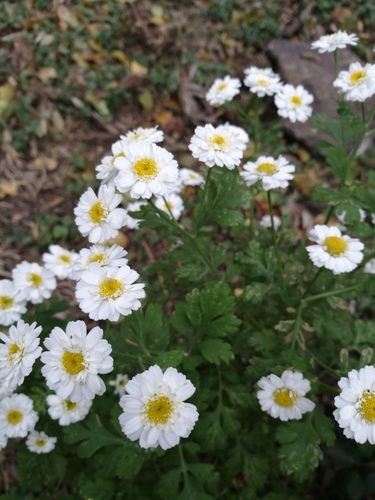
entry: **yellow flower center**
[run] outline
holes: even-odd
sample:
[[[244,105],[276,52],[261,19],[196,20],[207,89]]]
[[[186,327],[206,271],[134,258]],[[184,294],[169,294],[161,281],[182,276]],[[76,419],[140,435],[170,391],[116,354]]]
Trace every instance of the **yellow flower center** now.
[[[220,92],[224,90],[228,86],[227,83],[223,83],[219,85],[218,86],[216,90],[218,91],[216,92]]]
[[[65,369],[68,373],[72,375],[76,375],[81,372],[85,368],[84,363],[84,358],[82,353],[77,353],[73,352],[65,351],[62,359],[62,363]]]
[[[39,274],[35,273],[31,273],[28,278],[28,280],[33,286],[38,287],[42,284],[43,280],[41,276]]]
[[[360,400],[359,399],[358,411],[362,416],[366,420],[371,423],[375,423],[375,392],[366,391],[362,396]]]
[[[210,136],[210,141],[216,150],[220,150],[222,151],[228,144],[228,140],[224,137],[218,134],[217,134]]]
[[[65,400],[64,401],[65,405],[65,409],[68,411],[71,411],[76,408],[77,404],[67,399]]]
[[[277,171],[277,167],[275,164],[266,162],[267,163],[261,163],[256,169],[257,173],[267,175],[272,175],[276,173]]]
[[[112,163],[113,164],[116,158],[121,157],[125,157],[125,154],[122,152],[119,153],[113,156],[111,161]]]
[[[96,254],[95,254],[90,257],[88,262],[91,263],[105,264],[106,262],[106,254],[104,253],[98,253]]]
[[[156,177],[158,173],[158,167],[156,163],[153,159],[147,158],[140,159],[134,164],[133,169],[134,172],[139,179],[145,181],[150,181]]]
[[[116,299],[123,294],[124,288],[123,284],[118,280],[114,278],[106,278],[100,283],[99,288],[99,293],[102,298],[107,299]]]
[[[166,424],[171,416],[173,412],[174,406],[172,402],[169,397],[165,396],[156,396],[155,398],[150,400],[147,404],[145,410],[145,414],[148,420],[152,423],[157,425],[160,424]]]
[[[60,261],[65,264],[71,264],[72,261],[70,256],[68,255],[60,255],[59,258]]]
[[[258,79],[257,82],[258,85],[263,86],[269,86],[269,81],[265,79]]]
[[[12,297],[8,296],[0,296],[0,308],[3,309],[7,309],[11,308],[13,304],[13,300]]]
[[[360,84],[362,81],[366,76],[366,72],[364,70],[360,70],[351,74],[349,79],[351,84],[354,85]]]
[[[119,387],[121,387],[125,386],[126,382],[126,380],[124,379],[120,380],[118,383]]]
[[[7,415],[7,419],[8,423],[12,425],[16,425],[20,423],[23,419],[23,415],[19,410],[13,409],[14,410],[9,411]]]
[[[273,396],[275,401],[279,406],[286,407],[290,407],[294,405],[298,398],[298,397],[291,389],[285,388],[281,388],[274,391]]]
[[[46,440],[41,438],[37,438],[35,441],[35,445],[39,447],[43,447],[46,443]]]
[[[323,244],[325,249],[331,256],[335,257],[339,256],[345,252],[347,248],[347,245],[343,239],[339,237],[335,236],[330,236],[325,239],[324,244]]]
[[[302,102],[301,98],[295,95],[291,97],[290,102],[296,106],[301,106]]]
[[[100,201],[94,203],[88,212],[91,219],[95,224],[102,224],[105,220],[109,212],[107,207]]]
[[[14,360],[12,359],[14,355],[22,351],[22,349],[17,345],[19,344],[12,342],[9,346],[7,358],[9,359],[7,360],[11,362]]]

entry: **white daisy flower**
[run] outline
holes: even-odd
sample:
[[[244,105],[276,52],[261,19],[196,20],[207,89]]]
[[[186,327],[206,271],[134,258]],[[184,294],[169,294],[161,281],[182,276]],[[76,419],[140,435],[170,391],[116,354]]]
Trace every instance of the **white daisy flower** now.
[[[84,419],[87,415],[92,405],[92,400],[88,401],[84,399],[78,402],[73,402],[69,399],[65,399],[55,395],[48,395],[46,400],[48,405],[48,413],[53,420],[58,420],[59,425],[66,426]]]
[[[368,261],[368,263],[367,261],[363,269],[364,272],[367,273],[371,274],[375,274],[375,258],[373,258]]]
[[[248,162],[242,166],[244,170],[239,173],[249,187],[261,179],[263,189],[267,191],[271,189],[282,188],[287,188],[289,180],[293,179],[292,171],[293,173],[295,170],[295,166],[290,164],[284,157],[280,156],[277,160],[272,157],[260,156],[256,162]]]
[[[18,292],[14,284],[11,280],[5,279],[0,281],[0,325],[8,326],[16,322],[26,311],[26,299],[20,299]]]
[[[162,197],[156,199],[155,204],[156,207],[165,212],[170,216],[170,211],[175,219],[178,220],[184,210],[184,206],[182,198],[176,193],[171,193],[162,198]]]
[[[363,258],[363,253],[364,245],[358,239],[352,238],[346,235],[342,235],[340,230],[336,226],[315,225],[309,234],[309,239],[317,243],[306,247],[310,258],[315,266],[319,267],[324,267],[332,271],[336,275],[343,273],[350,272],[356,268]]]
[[[83,272],[80,280],[77,284],[76,296],[82,311],[88,314],[90,318],[95,320],[108,319],[111,321],[117,321],[121,315],[129,315],[132,311],[140,308],[142,303],[138,300],[145,297],[144,284],[133,284],[139,278],[139,274],[126,265],[123,266],[117,270],[102,268],[96,263],[94,263],[89,266],[88,270]]]
[[[337,78],[333,83],[334,87],[338,88],[338,92],[343,93],[346,101],[358,101],[363,102],[375,93],[375,65],[367,63],[364,67],[358,62],[354,63],[350,64],[348,71],[340,71]]]
[[[19,320],[16,326],[10,327],[8,336],[0,331],[0,339],[4,343],[0,343],[0,379],[8,383],[9,389],[14,390],[23,383],[25,377],[29,375],[36,360],[41,355],[42,349],[39,345],[40,341],[39,336],[42,330],[42,326],[36,327],[36,321],[30,325],[25,323],[23,320]]]
[[[152,195],[159,196],[163,196],[169,192],[174,191],[178,177],[178,164],[174,159],[172,154],[165,149],[151,143],[144,141],[138,144],[130,144],[126,150],[126,157],[120,157],[115,160],[115,164],[119,171],[119,173],[115,180],[117,188],[120,192],[130,192],[131,198],[151,198]]]
[[[205,180],[203,176],[193,170],[185,168],[182,168],[179,173],[180,175],[180,179],[182,183],[183,186],[200,186],[204,184]]]
[[[129,380],[129,379],[128,375],[124,374],[118,374],[115,380],[113,380],[109,381],[109,385],[113,386],[115,387],[114,394],[118,394],[119,396],[123,396],[126,392],[126,391],[125,387]]]
[[[288,119],[293,123],[297,121],[304,122],[311,116],[313,110],[310,105],[314,100],[313,96],[305,90],[303,86],[299,85],[295,87],[289,84],[285,84],[282,88],[275,96],[275,104],[278,109],[278,114],[283,117]]]
[[[88,334],[86,324],[82,321],[72,321],[67,324],[66,332],[56,326],[45,340],[44,344],[48,351],[42,353],[41,360],[44,365],[41,372],[46,379],[47,386],[63,399],[68,399],[72,402],[79,402],[83,399],[90,401],[97,395],[102,395],[106,389],[104,383],[98,374],[105,374],[113,371],[113,359],[110,355],[113,347],[103,338],[103,330],[95,326]]]
[[[303,396],[311,389],[310,382],[306,379],[304,379],[302,373],[285,370],[281,376],[281,378],[273,374],[266,377],[262,377],[258,382],[260,389],[257,393],[257,397],[261,406],[262,410],[268,413],[274,418],[279,418],[283,421],[295,419],[301,419],[303,414],[313,410],[316,405],[311,401]]]
[[[124,257],[127,255],[127,251],[119,245],[115,244],[110,247],[103,245],[93,245],[88,249],[85,248],[81,250],[72,270],[72,278],[76,280],[80,279],[83,271],[86,271],[91,263],[98,263],[101,267],[105,267],[108,269],[117,269],[122,266],[128,264],[128,259]]]
[[[120,138],[124,145],[129,145],[129,144],[145,142],[151,143],[155,143],[162,142],[164,138],[164,135],[162,131],[158,130],[158,126],[150,128],[146,128],[140,127],[128,132],[125,136],[121,134]]]
[[[221,105],[227,101],[231,101],[240,91],[241,83],[238,78],[231,78],[228,74],[222,79],[220,78],[216,79],[206,94],[206,100],[213,106],[217,105]]]
[[[79,230],[83,236],[88,236],[90,243],[100,243],[117,236],[118,230],[126,224],[126,211],[120,208],[116,208],[122,201],[122,195],[116,194],[114,188],[103,185],[99,188],[98,196],[97,197],[91,187],[82,195],[77,206],[74,210],[76,217],[75,221]]]
[[[12,388],[11,390],[8,383],[8,382],[0,378],[0,401],[6,397],[10,396],[13,392]]]
[[[268,214],[264,215],[263,215],[259,223],[262,227],[267,228],[271,228],[272,226],[271,220],[271,216]],[[276,231],[280,228],[281,224],[281,218],[274,214],[273,215],[274,227]]]
[[[97,173],[96,178],[101,181],[101,184],[105,184],[110,187],[115,187],[115,183],[114,180],[118,173],[118,171],[114,164],[115,159],[120,156],[125,156],[124,149],[125,145],[123,141],[119,140],[112,144],[111,148],[112,152],[112,156],[106,156],[101,160],[101,164],[97,165],[95,169]]]
[[[26,445],[29,451],[39,454],[43,454],[48,453],[54,449],[57,438],[55,437],[50,437],[45,434],[45,432],[39,432],[34,430],[29,433],[26,441]]]
[[[258,68],[253,66],[244,70],[246,77],[245,75],[244,84],[249,87],[250,92],[256,93],[259,98],[263,97],[266,95],[271,96],[278,92],[282,87],[282,83],[278,74],[274,73],[271,68]]]
[[[58,245],[49,245],[49,253],[45,253],[42,255],[42,259],[46,268],[54,274],[58,278],[63,279],[70,278],[74,265],[75,261],[78,257],[78,253],[64,249],[64,248]]]
[[[3,450],[7,445],[8,441],[8,437],[4,434],[0,434],[0,450]]]
[[[358,371],[354,369],[348,373],[348,377],[342,377],[338,383],[342,391],[340,395],[336,396],[334,401],[336,408],[333,414],[344,434],[348,438],[352,438],[361,445],[367,441],[371,444],[375,444],[375,370],[374,366],[366,366]]]
[[[233,125],[227,122],[226,121],[225,125],[227,128],[237,134],[238,134],[238,137],[242,143],[242,147],[244,151],[245,150],[250,139],[249,136],[245,130],[241,127]]]
[[[209,167],[213,167],[215,164],[221,167],[225,166],[231,170],[236,166],[240,164],[246,145],[241,134],[238,132],[229,124],[221,125],[215,128],[210,124],[208,124],[203,127],[200,126],[196,127],[195,132],[188,147],[192,153],[193,157],[198,159],[203,162]]]
[[[10,396],[5,398],[0,401],[0,435],[3,434],[10,438],[17,437],[25,437],[30,431],[34,429],[35,425],[39,418],[33,407],[33,400],[24,394],[13,394]]]
[[[177,445],[181,438],[189,436],[199,416],[196,406],[183,402],[194,394],[195,388],[191,382],[174,368],[169,368],[163,373],[159,366],[155,365],[144,372],[137,375],[127,383],[126,388],[127,395],[121,396],[120,405],[124,411],[118,418],[123,431],[130,440],[134,441],[139,439],[139,445],[143,448],[154,448],[159,445],[165,450]]]
[[[354,34],[349,35],[344,31],[339,30],[339,31],[330,35],[326,35],[322,36],[316,41],[312,43],[311,48],[314,49],[318,49],[318,53],[332,52],[339,48],[344,48],[348,45],[357,45],[358,40],[358,36]]]
[[[52,272],[36,263],[30,263],[23,261],[12,270],[12,274],[14,285],[18,293],[18,299],[30,301],[34,304],[42,303],[46,299],[50,298],[56,287],[56,280]]]

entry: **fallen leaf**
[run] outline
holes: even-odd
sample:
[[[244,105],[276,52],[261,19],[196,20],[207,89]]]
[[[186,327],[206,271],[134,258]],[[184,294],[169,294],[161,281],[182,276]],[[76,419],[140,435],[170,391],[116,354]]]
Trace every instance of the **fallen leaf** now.
[[[37,73],[38,78],[42,81],[44,82],[48,81],[49,78],[57,78],[57,73],[54,67],[42,67]]]
[[[148,69],[140,64],[136,61],[131,61],[130,64],[130,70],[133,75],[140,76],[144,76],[148,73]]]
[[[0,116],[8,106],[12,100],[16,93],[16,87],[11,85],[8,83],[1,86],[0,87]]]
[[[52,120],[53,124],[59,132],[62,132],[63,131],[65,127],[65,123],[63,118],[59,111],[55,110],[54,110],[52,114]]]
[[[58,164],[58,160],[55,158],[41,156],[32,161],[31,165],[35,166],[33,167],[39,170],[46,169],[49,171],[53,171],[57,168]]]
[[[141,92],[141,93],[138,98],[138,100],[143,108],[147,111],[150,111],[154,106],[154,100],[150,90],[146,89]]]
[[[80,109],[84,107],[85,105],[83,101],[77,97],[76,96],[72,96],[70,99],[74,106],[75,106]]]
[[[125,53],[120,50],[113,50],[115,51],[111,51],[110,54],[113,58],[117,59],[117,60],[125,65],[129,65],[130,64],[130,60],[128,58],[125,54]]]
[[[172,121],[174,120],[173,114],[168,111],[162,111],[162,112],[155,114],[153,117],[156,123],[157,123],[160,125],[166,125]]]
[[[57,9],[57,14],[59,18],[59,25],[61,29],[65,31],[68,27],[68,26],[72,28],[77,29],[80,27],[80,24],[74,13],[71,12],[66,6],[62,5],[60,5]]]
[[[56,37],[52,34],[45,34],[40,41],[40,45],[45,46],[51,45],[55,38]]]
[[[105,101],[101,99],[91,92],[90,93],[89,91],[85,93],[85,97],[86,101],[93,105],[101,115],[105,115],[106,116],[110,114],[110,112]]]
[[[4,199],[7,195],[12,196],[16,196],[18,193],[18,187],[14,182],[8,181],[2,181],[4,182],[0,182],[0,199]]]

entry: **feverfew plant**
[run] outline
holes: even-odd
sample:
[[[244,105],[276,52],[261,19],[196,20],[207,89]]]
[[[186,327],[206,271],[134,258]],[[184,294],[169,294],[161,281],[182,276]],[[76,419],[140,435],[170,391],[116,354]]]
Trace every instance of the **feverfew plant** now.
[[[312,49],[333,53],[338,119],[313,114],[314,98],[304,87],[283,83],[271,68],[247,67],[242,95],[236,78],[225,77],[208,90],[207,99],[221,111],[222,122],[197,126],[186,149],[192,155],[192,169],[180,169],[177,158],[159,144],[165,136],[156,126],[125,131],[96,169],[98,184],[83,193],[74,211],[79,232],[89,239],[73,249],[53,245],[40,256],[49,270],[37,263],[20,262],[11,273],[13,279],[0,280],[0,322],[4,322],[0,337],[0,448],[6,457],[17,455],[20,483],[15,489],[19,499],[42,491],[45,498],[72,495],[78,499],[251,499],[281,500],[313,498],[322,483],[328,498],[369,498],[373,492],[373,463],[375,456],[375,322],[374,318],[375,230],[375,174],[360,157],[361,144],[373,134],[372,121],[375,111],[367,102],[375,86],[372,64],[355,63],[344,73],[337,72],[340,48],[357,43],[357,36],[338,31],[313,43]],[[310,164],[304,166],[274,131],[277,125],[262,126],[265,99],[278,115],[293,121],[306,122],[330,139],[316,143],[324,159],[324,171],[309,200],[299,187]],[[60,280],[73,278],[72,307],[55,296],[56,274]],[[127,252],[119,244],[119,232],[126,232],[131,242]],[[361,117],[350,106],[354,100],[361,101]],[[229,108],[231,123],[223,121]],[[292,208],[298,206],[301,224]]]

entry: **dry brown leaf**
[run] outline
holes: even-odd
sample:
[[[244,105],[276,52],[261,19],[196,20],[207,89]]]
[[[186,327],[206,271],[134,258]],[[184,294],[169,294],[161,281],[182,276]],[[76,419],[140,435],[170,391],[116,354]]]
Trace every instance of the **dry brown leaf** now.
[[[140,64],[136,61],[131,61],[130,64],[130,70],[133,75],[138,76],[144,76],[148,73],[148,69]]]
[[[49,171],[53,171],[57,168],[58,164],[58,160],[55,158],[41,156],[41,157],[34,159],[31,164],[37,169],[39,170],[46,169]]]
[[[16,196],[18,193],[18,187],[16,183],[15,182],[7,181],[4,181],[0,182],[0,199],[4,199],[7,195],[12,196]]]
[[[80,24],[77,18],[74,13],[71,12],[66,6],[62,5],[60,5],[57,9],[57,14],[59,18],[59,23],[60,29],[64,30],[64,31],[69,27],[76,29],[80,27]]]
[[[57,73],[54,67],[42,67],[37,73],[38,78],[42,81],[44,82],[48,81],[49,78],[55,78],[57,77]]]
[[[166,125],[174,120],[174,116],[168,111],[163,111],[154,115],[153,116],[153,117],[156,123],[157,123],[160,125]]]
[[[58,110],[54,110],[52,114],[52,120],[53,124],[59,132],[62,132],[63,131],[65,127],[65,123],[63,118],[61,114],[60,114]]]
[[[44,46],[48,46],[49,45],[54,41],[55,37],[53,34],[45,34],[41,40],[40,41],[40,45]]]

